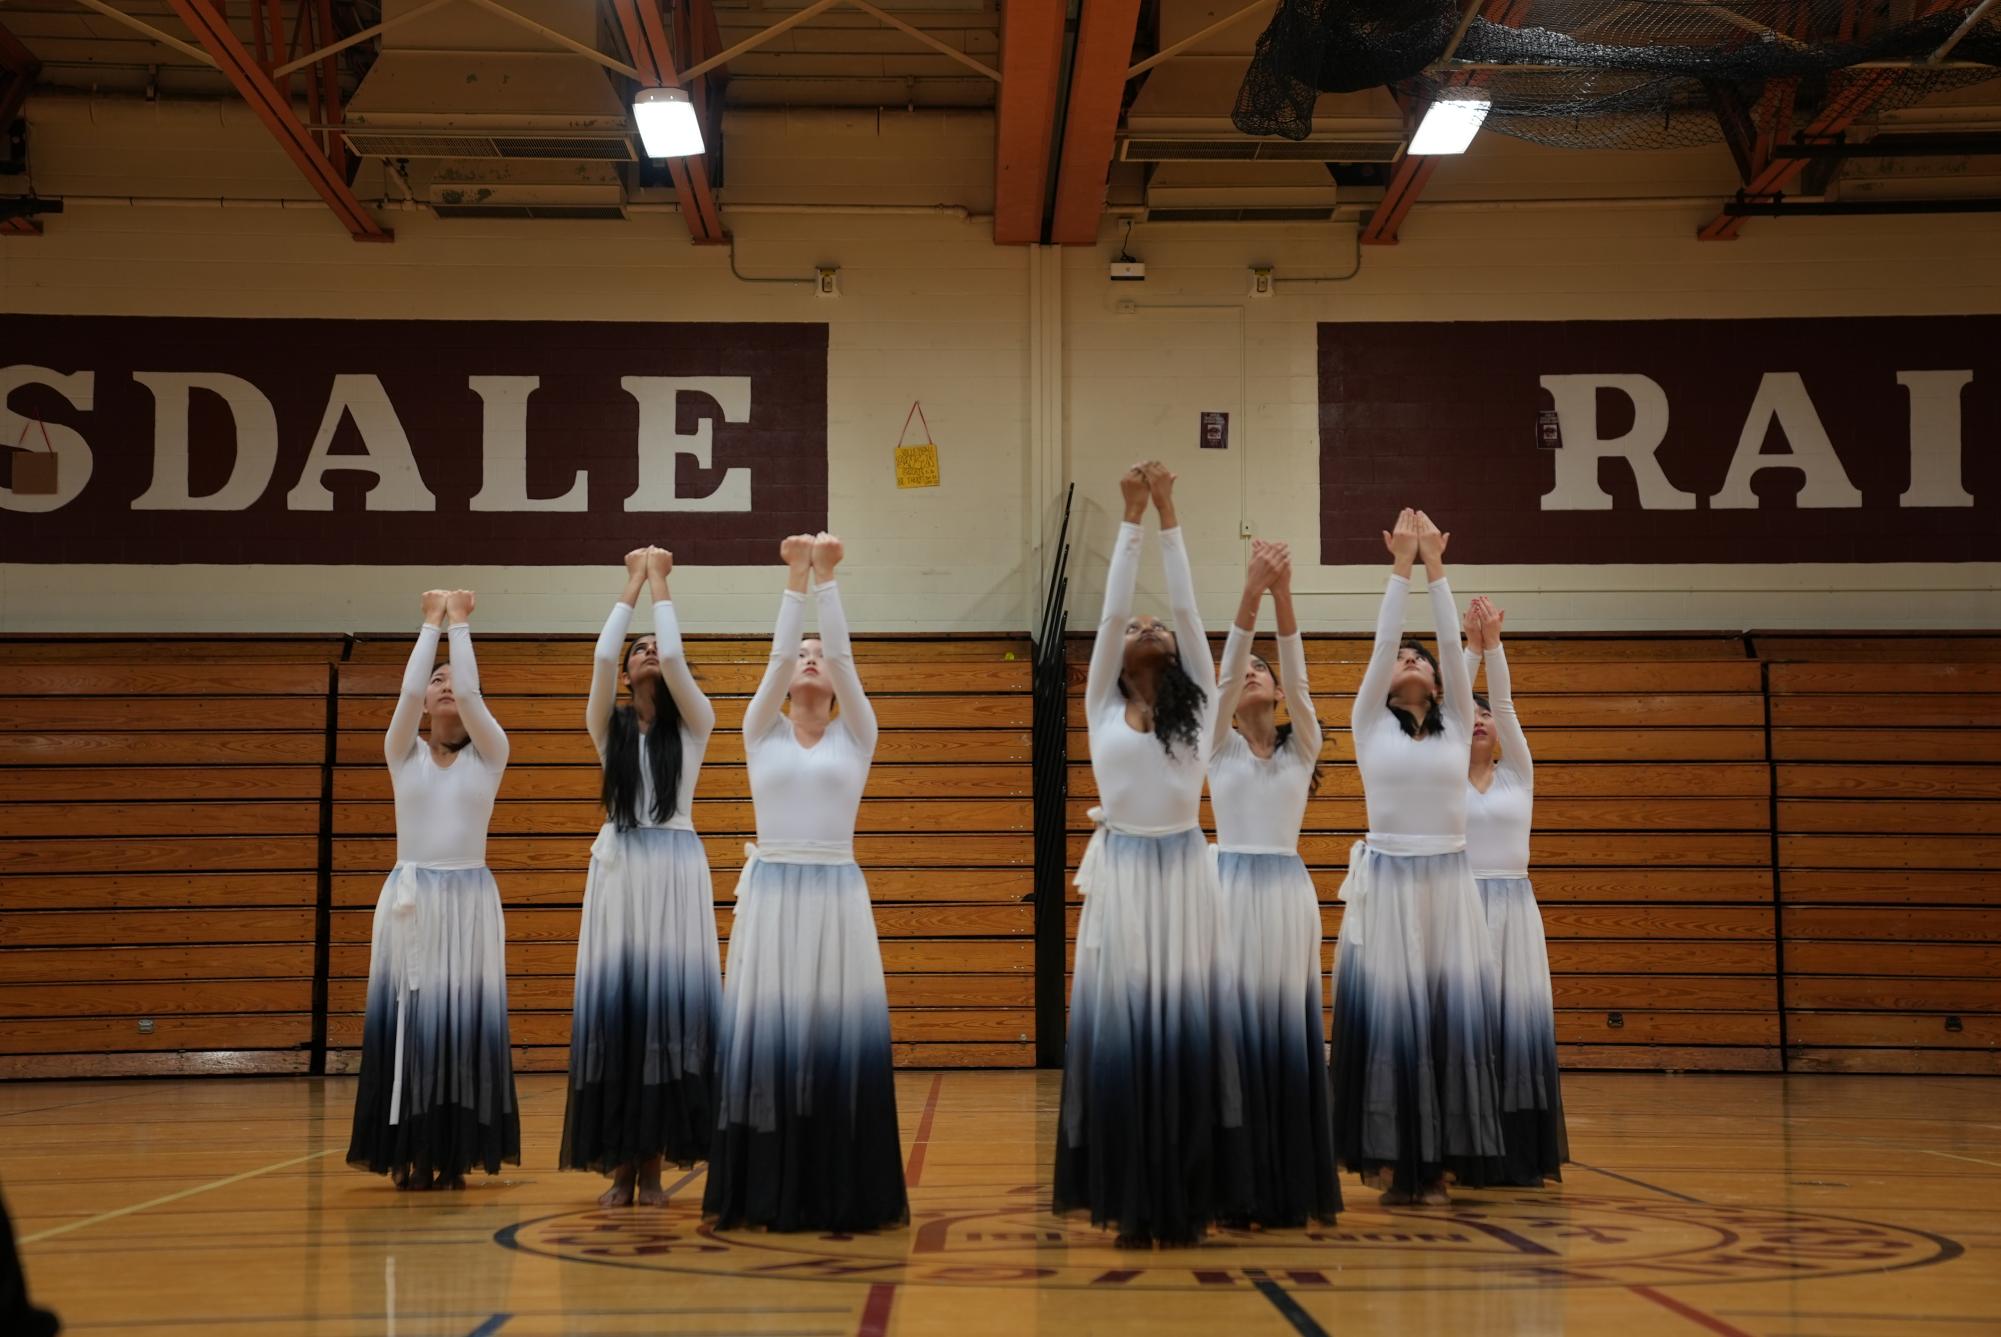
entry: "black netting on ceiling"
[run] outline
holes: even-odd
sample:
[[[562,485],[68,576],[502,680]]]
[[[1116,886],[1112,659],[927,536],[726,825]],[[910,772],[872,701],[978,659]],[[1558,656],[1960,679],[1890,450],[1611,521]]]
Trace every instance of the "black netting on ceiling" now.
[[[1422,101],[1471,83],[1492,105],[1485,128],[1543,143],[1574,147],[1686,148],[1722,138],[1715,107],[1726,98],[1755,106],[1771,79],[1797,80],[1796,117],[1807,117],[1836,99],[1862,98],[1886,111],[2001,74],[2001,7],[1955,45],[1944,68],[1873,66],[1870,61],[1923,61],[1960,27],[1972,5],[1913,20],[1909,1],[1741,0],[1727,4],[1687,0],[1527,0],[1512,7],[1508,24],[1474,19],[1445,69],[1438,67],[1460,18],[1459,0],[1283,0],[1253,57],[1235,108],[1234,123],[1247,134],[1303,139],[1311,133],[1313,105],[1322,92],[1344,92],[1386,84]]]

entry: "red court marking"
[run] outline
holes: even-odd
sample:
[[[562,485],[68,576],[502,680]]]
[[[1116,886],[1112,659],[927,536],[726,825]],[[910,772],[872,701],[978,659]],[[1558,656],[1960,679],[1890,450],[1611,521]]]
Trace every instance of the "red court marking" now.
[[[896,1288],[895,1284],[879,1283],[870,1287],[857,1331],[857,1337],[886,1337],[887,1330]]]
[[[916,1187],[920,1183],[925,1159],[926,1148],[930,1139],[936,1107],[942,1083],[942,1074],[936,1074],[933,1079],[906,1166],[906,1187]]]
[[[1676,1314],[1722,1337],[1753,1337],[1753,1334],[1705,1313],[1648,1286],[1635,1285],[1626,1288],[1632,1293],[1663,1307]]]

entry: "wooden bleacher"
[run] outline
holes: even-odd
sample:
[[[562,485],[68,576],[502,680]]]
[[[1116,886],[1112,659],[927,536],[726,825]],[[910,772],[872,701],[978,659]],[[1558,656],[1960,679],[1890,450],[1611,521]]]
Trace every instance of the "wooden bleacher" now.
[[[1534,874],[1550,936],[1564,1061],[1574,1067],[2001,1073],[2001,635],[1742,636],[1509,637],[1517,694],[1539,765]],[[371,911],[393,854],[393,825],[379,743],[409,639],[385,637],[0,637],[0,1077],[346,1071],[357,1045]],[[1024,1066],[1034,1060],[1028,643],[1019,637],[865,637],[857,646],[884,728],[857,841],[876,900],[900,1062],[913,1066]],[[522,1069],[562,1068],[583,876],[598,820],[596,762],[581,722],[590,639],[481,636],[485,688],[515,744],[489,847],[507,907],[514,1036]],[[736,724],[769,648],[760,638],[694,638],[689,652],[721,715],[694,815],[711,853],[722,932],[751,818]],[[1328,738],[1324,788],[1310,810],[1304,849],[1322,895],[1330,962],[1345,851],[1364,823],[1344,722],[1367,642],[1357,636],[1311,636],[1307,654]],[[1072,691],[1069,856],[1080,854],[1093,793],[1076,689]],[[1069,644],[1078,689],[1087,641]]]

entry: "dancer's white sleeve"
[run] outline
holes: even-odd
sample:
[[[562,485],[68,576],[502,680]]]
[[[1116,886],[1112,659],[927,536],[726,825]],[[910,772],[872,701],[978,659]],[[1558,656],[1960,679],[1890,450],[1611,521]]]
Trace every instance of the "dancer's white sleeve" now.
[[[779,721],[803,637],[804,595],[788,588],[783,593],[770,656],[764,676],[746,709],[742,729],[746,744],[762,738]]]
[[[1351,730],[1364,720],[1374,718],[1373,712],[1384,711],[1399,649],[1402,643],[1406,601],[1410,588],[1410,578],[1393,572],[1388,579],[1380,608],[1370,658],[1351,706]]]
[[[426,689],[434,668],[440,631],[436,625],[426,624],[421,628],[400,685],[398,699],[385,736],[385,756],[392,771],[406,761],[417,745]]]
[[[452,668],[452,688],[461,720],[474,747],[483,761],[496,771],[506,767],[510,745],[505,733],[484,701],[469,626],[460,622],[448,630],[449,655]]]
[[[1277,641],[1282,687],[1288,710],[1288,717],[1293,726],[1293,742],[1317,763],[1322,745],[1322,733],[1311,698],[1302,636],[1296,632],[1290,635],[1278,635]]]
[[[716,712],[697,682],[687,659],[676,612],[670,600],[658,600],[653,605],[654,626],[661,673],[680,716],[682,728],[698,741],[707,739],[715,727]]]
[[[815,596],[818,609],[823,662],[832,678],[842,719],[848,733],[866,754],[872,755],[878,738],[877,720],[858,673],[837,582],[831,580],[816,586]]]
[[[1231,730],[1236,704],[1241,694],[1248,667],[1254,635],[1233,623],[1228,634],[1218,677],[1215,713],[1209,737],[1209,755],[1213,756],[1227,739]]]
[[[1087,717],[1095,719],[1100,711],[1118,700],[1118,683],[1123,664],[1126,626],[1130,618],[1139,554],[1145,532],[1138,523],[1124,522],[1117,533],[1109,567],[1102,611],[1088,671],[1085,695]]]
[[[1498,644],[1485,654],[1489,700],[1501,746],[1501,756],[1497,766],[1520,780],[1525,787],[1532,784],[1533,763],[1525,735],[1512,698],[1511,672],[1502,647]]]
[[[1178,526],[1160,532],[1163,564],[1171,615],[1175,628],[1179,658],[1184,671],[1205,693],[1207,709],[1214,711],[1217,698],[1216,665],[1211,653],[1199,612],[1183,530]]]
[[[1438,659],[1443,680],[1444,698],[1439,704],[1444,714],[1457,720],[1469,733],[1473,710],[1472,681],[1462,649],[1453,649],[1460,644],[1460,616],[1446,579],[1442,576],[1430,584],[1429,589],[1438,636]]]
[[[609,725],[616,701],[617,682],[621,653],[634,609],[622,601],[614,604],[594,648],[592,674],[586,706],[586,727],[600,758],[604,757],[608,745]]]

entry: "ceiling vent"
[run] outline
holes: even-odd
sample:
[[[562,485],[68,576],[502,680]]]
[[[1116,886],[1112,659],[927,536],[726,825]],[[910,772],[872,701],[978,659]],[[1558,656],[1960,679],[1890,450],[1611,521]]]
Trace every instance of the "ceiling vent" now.
[[[1145,200],[1148,221],[1313,221],[1329,219],[1337,205],[1337,184],[1323,163],[1258,164],[1213,162],[1192,164],[1170,163],[1155,166],[1146,185]]]

